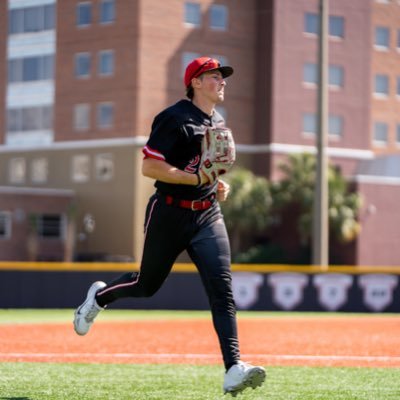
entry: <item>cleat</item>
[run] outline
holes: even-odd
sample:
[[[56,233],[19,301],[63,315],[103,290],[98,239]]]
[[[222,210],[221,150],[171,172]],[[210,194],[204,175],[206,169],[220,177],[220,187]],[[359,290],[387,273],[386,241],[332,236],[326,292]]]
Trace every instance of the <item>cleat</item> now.
[[[77,334],[82,336],[87,334],[90,328],[99,312],[105,308],[100,307],[95,300],[95,296],[98,291],[106,286],[105,282],[97,281],[91,285],[88,291],[87,296],[83,304],[80,305],[76,310],[74,314],[74,320],[73,322],[75,331]]]
[[[228,393],[235,397],[244,390],[249,387],[254,389],[262,385],[265,379],[266,375],[265,371],[263,367],[255,366],[240,361],[239,363],[234,365],[226,372],[223,386],[224,394]]]

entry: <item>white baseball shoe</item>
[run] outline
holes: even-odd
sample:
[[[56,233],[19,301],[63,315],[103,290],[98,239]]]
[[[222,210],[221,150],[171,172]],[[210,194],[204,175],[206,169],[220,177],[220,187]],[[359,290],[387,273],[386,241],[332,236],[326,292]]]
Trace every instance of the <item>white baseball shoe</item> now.
[[[98,291],[107,285],[101,281],[97,281],[91,285],[88,291],[87,296],[85,300],[76,310],[74,314],[74,321],[73,321],[75,332],[79,335],[86,335],[94,321],[99,312],[105,308],[100,307],[95,300],[95,296]]]
[[[262,385],[264,381],[266,376],[265,369],[262,367],[256,366],[240,361],[239,363],[234,365],[225,373],[224,382],[223,386],[224,394],[230,393],[234,397],[241,392],[247,388],[250,387],[254,389]]]

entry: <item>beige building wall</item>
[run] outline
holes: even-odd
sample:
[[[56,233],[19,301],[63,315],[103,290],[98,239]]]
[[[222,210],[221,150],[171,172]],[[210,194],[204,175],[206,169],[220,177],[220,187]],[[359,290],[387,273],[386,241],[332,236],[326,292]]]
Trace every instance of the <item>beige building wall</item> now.
[[[142,155],[141,151],[142,143],[132,139],[113,142],[107,145],[103,142],[80,142],[76,148],[77,143],[65,143],[53,146],[50,150],[9,151],[0,153],[0,186],[17,187],[15,188],[30,187],[41,189],[68,189],[75,193],[74,202],[76,206],[73,215],[75,219],[75,251],[81,254],[107,254],[115,258],[138,260],[141,256],[141,249],[143,241],[143,227],[145,204],[152,190],[152,182],[142,177],[140,170]],[[24,162],[25,175],[16,183],[10,174],[10,166],[15,160]],[[39,162],[44,164],[43,181],[38,182],[35,176],[35,166]],[[87,232],[85,222],[88,217],[95,221],[95,228],[93,232]]]

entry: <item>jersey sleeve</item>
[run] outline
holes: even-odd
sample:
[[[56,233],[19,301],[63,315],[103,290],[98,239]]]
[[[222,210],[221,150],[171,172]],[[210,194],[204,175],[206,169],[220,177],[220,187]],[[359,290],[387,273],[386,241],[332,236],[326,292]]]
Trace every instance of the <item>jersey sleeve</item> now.
[[[180,131],[180,127],[174,115],[164,112],[155,117],[152,126],[150,136],[142,151],[143,151],[145,158],[152,158],[164,161],[167,161],[179,138]]]

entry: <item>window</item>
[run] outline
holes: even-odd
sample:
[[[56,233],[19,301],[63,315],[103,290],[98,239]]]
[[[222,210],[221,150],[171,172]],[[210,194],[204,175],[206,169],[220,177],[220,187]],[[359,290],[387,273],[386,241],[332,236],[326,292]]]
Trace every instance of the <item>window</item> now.
[[[53,123],[53,106],[36,106],[38,107],[15,108],[11,108],[7,110],[7,132],[11,133],[16,132],[51,130]]]
[[[344,37],[344,18],[340,16],[329,16],[329,36],[333,37],[342,38]],[[319,21],[319,15],[314,13],[305,13],[304,20],[304,32],[316,35],[318,35],[320,30]]]
[[[339,137],[343,135],[343,119],[341,116],[333,115],[329,115],[328,120],[328,129],[329,135],[336,137]]]
[[[54,4],[44,5],[44,30],[50,30],[55,28],[55,6]]]
[[[400,76],[398,76],[396,80],[396,95],[399,96],[400,96]]]
[[[114,107],[113,103],[107,103],[102,103],[98,104],[97,109],[97,126],[102,129],[106,129],[112,127],[114,123]]]
[[[384,97],[388,96],[389,92],[389,79],[387,75],[386,75],[379,74],[375,75],[375,95]]]
[[[110,76],[114,74],[114,51],[112,50],[103,50],[105,51],[100,51],[98,57],[98,74],[104,76]]]
[[[86,131],[90,129],[90,105],[88,104],[77,104],[74,108],[74,129],[77,131]]]
[[[37,6],[24,8],[12,9],[9,12],[9,34],[27,33],[38,32],[48,30],[53,30],[55,27],[55,8],[54,4],[49,4],[47,5]]]
[[[328,73],[329,85],[333,87],[343,87],[344,77],[343,67],[335,65],[330,65]],[[317,64],[310,63],[306,63],[303,67],[303,82],[314,85],[318,85],[318,72],[317,68],[318,68]]]
[[[45,158],[37,158],[33,160],[32,159],[31,168],[31,178],[32,182],[37,183],[45,183],[47,182],[48,174],[48,160]]]
[[[317,70],[317,65],[312,63],[305,63],[303,67],[303,82],[313,84],[317,85],[318,81]]]
[[[22,72],[23,70],[23,81],[31,81],[40,80],[40,61],[38,57],[30,57],[24,59]]]
[[[396,130],[396,143],[399,147],[400,145],[400,122],[398,125],[397,123]]]
[[[304,32],[314,34],[318,34],[319,32],[319,24],[318,15],[313,13],[306,13],[304,19]]]
[[[344,85],[344,72],[343,67],[335,65],[330,65],[329,68],[329,85],[335,87],[343,87]]]
[[[101,181],[108,181],[112,179],[114,175],[114,164],[113,155],[108,153],[106,154],[98,154],[96,157],[95,162],[96,174],[96,178]]]
[[[389,28],[385,27],[376,27],[375,30],[375,43],[374,43],[376,48],[385,50],[389,48],[390,38],[390,33]]]
[[[329,135],[336,136],[343,136],[343,119],[341,116],[333,115],[328,115],[328,131]],[[314,113],[304,113],[303,116],[303,132],[309,134],[315,135],[318,129],[317,124],[317,115]]]
[[[54,238],[54,239],[63,237],[64,229],[64,219],[62,215],[54,214],[40,214],[35,216],[36,227],[37,235],[42,238]]]
[[[90,53],[79,53],[75,55],[75,76],[79,78],[86,78],[90,76],[91,62],[91,58]]]
[[[86,2],[84,3],[79,3],[77,4],[76,13],[76,25],[82,27],[90,25],[92,21],[92,7],[91,3]]]
[[[210,11],[209,15],[210,21],[210,27],[211,29],[224,31],[227,30],[228,20],[228,10],[226,6],[224,5],[220,5],[214,4],[210,6]]]
[[[201,11],[200,4],[198,3],[186,2],[184,5],[184,22],[189,25],[195,27],[199,27],[201,24]]]
[[[82,183],[89,181],[90,177],[90,159],[88,155],[82,154],[84,155],[77,155],[73,156],[72,161],[72,166],[71,177],[73,182]]]
[[[9,161],[9,171],[8,169],[9,175],[9,182],[15,184],[20,184],[25,182],[26,176],[26,162],[24,158],[14,158]]]
[[[45,56],[39,56],[22,58],[14,59],[10,59],[8,63],[8,83],[25,82],[45,80],[52,80],[54,77],[54,55],[47,55]]]
[[[397,48],[400,49],[400,29],[398,29],[397,32]]]
[[[316,134],[317,130],[317,124],[316,115],[312,113],[306,113],[304,114],[303,115],[303,132],[305,133]]]
[[[10,35],[13,34],[21,33],[24,31],[23,24],[23,10],[21,9],[11,9],[9,12],[9,17],[8,19],[9,23],[8,28],[8,32]]]
[[[340,16],[329,16],[329,35],[332,37],[343,38],[344,36],[344,18]]]
[[[374,143],[379,145],[386,144],[388,139],[388,126],[386,123],[382,122],[375,122],[374,124],[374,128],[373,137]]]
[[[42,8],[36,7],[31,7],[24,9],[24,32],[37,32],[41,30],[42,30],[43,25],[42,20]]]
[[[115,1],[113,0],[102,0],[100,4],[100,23],[111,23],[115,21]]]
[[[11,214],[10,212],[0,211],[0,239],[7,239],[11,237]]]

